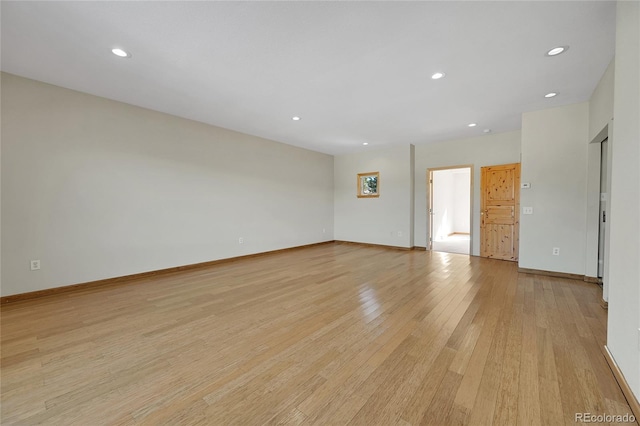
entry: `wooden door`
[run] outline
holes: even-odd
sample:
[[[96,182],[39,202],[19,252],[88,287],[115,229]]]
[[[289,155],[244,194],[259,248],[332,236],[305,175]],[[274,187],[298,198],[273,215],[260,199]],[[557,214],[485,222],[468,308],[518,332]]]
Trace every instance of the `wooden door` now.
[[[481,237],[481,256],[491,258],[514,261],[518,261],[519,233],[519,208],[520,164],[516,163],[481,168],[481,219],[480,223]]]

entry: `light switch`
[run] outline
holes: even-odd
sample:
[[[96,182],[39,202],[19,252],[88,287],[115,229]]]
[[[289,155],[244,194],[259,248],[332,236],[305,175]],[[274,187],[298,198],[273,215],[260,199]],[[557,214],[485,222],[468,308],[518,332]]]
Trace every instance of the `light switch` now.
[[[522,189],[529,189],[531,188],[531,184],[529,183],[522,183],[521,186]]]
[[[523,207],[523,214],[525,215],[529,215],[533,214],[533,207]]]

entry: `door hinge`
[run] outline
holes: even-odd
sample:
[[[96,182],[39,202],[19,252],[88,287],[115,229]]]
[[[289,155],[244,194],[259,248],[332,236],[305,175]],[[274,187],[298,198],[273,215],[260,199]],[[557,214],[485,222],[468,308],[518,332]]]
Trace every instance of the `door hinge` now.
[[[606,223],[606,211],[603,211],[603,217],[602,219],[603,223]]]

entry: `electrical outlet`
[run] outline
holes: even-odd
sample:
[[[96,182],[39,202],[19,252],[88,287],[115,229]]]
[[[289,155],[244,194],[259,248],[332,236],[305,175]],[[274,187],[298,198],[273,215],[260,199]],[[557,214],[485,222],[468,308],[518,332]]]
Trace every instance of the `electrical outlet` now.
[[[523,207],[523,214],[525,215],[529,215],[533,214],[533,207]]]
[[[32,271],[36,270],[40,270],[41,267],[40,260],[31,260],[30,263],[30,268]]]
[[[397,235],[398,237],[402,237],[403,234],[402,231],[397,231]]]
[[[556,247],[555,246],[552,250],[552,254],[556,256],[559,256],[560,254],[560,248]]]
[[[238,244],[243,244],[244,242],[244,238],[242,237],[241,236],[238,240]]]

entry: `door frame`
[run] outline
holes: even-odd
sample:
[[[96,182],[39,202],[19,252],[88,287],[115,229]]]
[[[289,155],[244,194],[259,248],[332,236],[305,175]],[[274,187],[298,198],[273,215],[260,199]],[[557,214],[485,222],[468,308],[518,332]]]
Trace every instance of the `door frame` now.
[[[600,172],[599,208],[598,237],[598,264],[596,276],[601,282],[604,277],[604,273],[606,253],[605,241],[608,230],[608,223],[606,219],[606,213],[610,210],[610,206],[607,200],[610,186],[607,180],[609,176],[607,169],[609,165],[608,158],[610,154],[610,150],[608,148],[608,138],[605,138],[600,144],[601,151],[600,162],[601,167]]]
[[[466,168],[470,169],[470,200],[469,223],[470,227],[469,256],[473,255],[474,225],[473,221],[474,203],[474,183],[475,173],[473,164],[466,164],[462,165],[458,165],[428,168],[426,173],[427,193],[427,251],[433,251],[433,243],[432,239],[433,233],[433,223],[432,219],[433,203],[433,172],[442,170],[461,169]]]
[[[588,144],[588,160],[586,222],[587,227],[585,261],[586,269],[585,273],[587,281],[597,282],[598,259],[599,227],[600,216],[599,211],[601,192],[601,143],[606,139],[608,144],[608,152],[606,170],[607,187],[605,192],[606,202],[610,209],[610,199],[612,164],[612,149],[615,138],[612,118]],[[609,258],[610,232],[605,232],[604,243],[604,268],[602,280],[602,298],[604,303],[608,302],[609,272]],[[610,226],[611,217],[608,213],[607,222]]]

